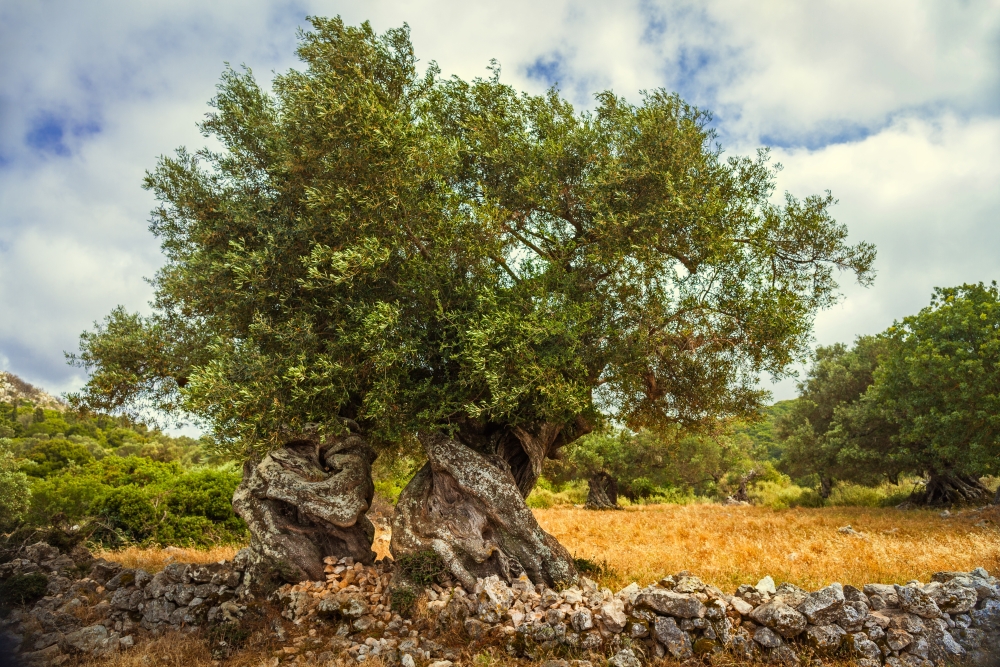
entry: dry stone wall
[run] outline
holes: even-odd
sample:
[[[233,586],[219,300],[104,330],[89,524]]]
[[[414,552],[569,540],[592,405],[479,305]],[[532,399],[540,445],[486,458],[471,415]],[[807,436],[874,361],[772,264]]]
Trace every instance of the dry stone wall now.
[[[516,656],[550,663],[548,667],[591,666],[596,662],[617,667],[636,667],[660,656],[686,660],[726,651],[735,657],[787,665],[812,664],[826,656],[853,657],[859,667],[924,667],[958,664],[997,665],[1000,643],[1000,582],[984,570],[936,573],[928,583],[912,581],[903,585],[871,584],[858,588],[836,584],[811,592],[787,583],[776,586],[770,576],[728,594],[684,571],[642,588],[634,583],[615,593],[587,579],[558,592],[521,578],[509,584],[494,576],[478,580],[470,591],[443,576],[417,591],[397,577],[391,560],[370,565],[326,558],[324,580],[281,586],[268,600],[281,608],[271,632],[285,644],[269,658],[272,664],[307,661],[320,664],[345,655],[360,663],[375,657],[407,667],[448,667],[477,646],[497,645]],[[79,654],[99,656],[132,648],[142,636],[172,629],[193,630],[240,622],[249,605],[259,604],[242,585],[248,552],[241,552],[234,561],[207,565],[171,564],[155,575],[93,558],[79,550],[65,555],[45,543],[25,548],[22,557],[0,566],[0,581],[42,572],[48,579],[44,597],[30,605],[14,608],[0,623],[0,629],[29,664],[58,665]],[[214,648],[220,658],[228,652],[223,641]]]

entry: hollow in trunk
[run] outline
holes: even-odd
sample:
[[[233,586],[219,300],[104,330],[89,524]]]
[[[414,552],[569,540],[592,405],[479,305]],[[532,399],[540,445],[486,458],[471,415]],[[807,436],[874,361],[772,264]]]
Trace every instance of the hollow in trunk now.
[[[265,587],[268,580],[274,583],[324,579],[324,557],[349,557],[366,564],[373,563],[375,555],[371,548],[374,537],[374,527],[365,515],[370,505],[374,491],[371,475],[371,465],[376,455],[363,438],[355,434],[323,441],[296,440],[269,454],[258,463],[248,462],[244,465],[243,479],[233,496],[233,509],[247,524],[251,534],[250,581]]]

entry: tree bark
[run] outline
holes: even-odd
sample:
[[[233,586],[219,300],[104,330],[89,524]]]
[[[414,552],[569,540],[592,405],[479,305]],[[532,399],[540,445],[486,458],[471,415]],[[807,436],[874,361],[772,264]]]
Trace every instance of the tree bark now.
[[[834,482],[832,478],[826,475],[821,475],[820,480],[820,495],[824,500],[829,498],[832,492]]]
[[[585,507],[588,509],[618,509],[617,498],[618,500],[618,488],[617,483],[614,477],[605,471],[599,471],[590,477],[588,481],[589,488],[588,495]]]
[[[992,502],[993,505],[1000,505],[1000,486],[998,486]]]
[[[761,475],[760,471],[755,468],[740,477],[738,489],[736,493],[731,498],[736,501],[740,502],[749,503],[750,499],[748,492],[748,485],[754,480]]]
[[[914,494],[912,501],[916,503],[931,506],[946,506],[980,504],[988,504],[991,500],[991,492],[976,478],[966,474],[943,473],[932,472],[923,490]]]
[[[350,557],[370,565],[376,556],[371,549],[375,528],[365,516],[374,493],[370,467],[377,455],[359,435],[352,434],[320,443],[307,440],[296,440],[269,454],[258,465],[248,461],[244,466],[243,479],[233,496],[234,511],[245,520],[251,533],[251,581],[280,580],[291,582],[324,579],[324,557]]]
[[[577,574],[570,554],[550,535],[541,529],[525,502],[524,484],[538,480],[534,458],[547,452],[530,441],[524,451],[526,457],[518,460],[520,479],[502,453],[483,453],[440,433],[421,438],[429,461],[414,477],[402,492],[394,513],[390,549],[395,559],[410,554],[432,551],[440,556],[448,570],[470,591],[478,578],[495,574],[509,582],[524,572],[532,582],[555,586],[576,581]],[[538,440],[551,436],[550,446],[556,439],[548,429],[539,431]]]

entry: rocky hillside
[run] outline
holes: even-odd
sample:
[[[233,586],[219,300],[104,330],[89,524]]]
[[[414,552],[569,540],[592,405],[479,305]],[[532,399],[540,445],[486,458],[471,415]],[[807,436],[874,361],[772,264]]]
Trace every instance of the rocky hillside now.
[[[31,402],[36,406],[51,409],[62,410],[66,408],[66,404],[60,399],[26,382],[12,373],[0,371],[0,402],[10,403],[16,400],[22,400]]]

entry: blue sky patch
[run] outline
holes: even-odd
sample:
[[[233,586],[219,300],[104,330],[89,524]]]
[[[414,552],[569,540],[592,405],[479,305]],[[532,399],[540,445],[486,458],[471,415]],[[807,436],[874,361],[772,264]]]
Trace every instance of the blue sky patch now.
[[[542,82],[548,87],[558,84],[566,80],[565,62],[562,54],[557,52],[553,54],[545,56],[540,56],[530,65],[525,70],[525,75],[530,79]]]
[[[101,129],[98,123],[94,121],[88,121],[80,123],[72,122],[53,113],[42,113],[31,123],[31,127],[25,137],[25,143],[30,147],[42,152],[46,152],[65,157],[70,155],[71,151],[66,142],[70,138],[81,138],[99,133]]]

